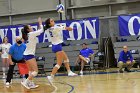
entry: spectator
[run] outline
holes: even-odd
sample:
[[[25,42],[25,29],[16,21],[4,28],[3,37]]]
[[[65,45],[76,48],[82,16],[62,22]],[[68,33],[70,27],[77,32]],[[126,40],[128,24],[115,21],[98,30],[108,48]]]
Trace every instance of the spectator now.
[[[131,72],[130,70],[135,62],[135,60],[133,60],[133,58],[130,52],[129,50],[128,52],[128,47],[127,46],[123,46],[123,50],[120,52],[119,57],[118,64],[119,68],[119,72],[122,73],[123,73],[123,70],[121,69],[125,68],[124,71]]]
[[[24,59],[23,58],[23,52],[25,51],[26,47],[27,46],[23,43],[22,42],[22,38],[18,36],[17,38],[16,36],[16,43],[10,47],[9,52],[9,64],[10,62],[9,69],[7,75],[6,82],[6,86],[9,86],[12,78],[13,78],[13,74],[14,68],[17,62],[18,63],[25,63]],[[26,79],[28,76],[29,75],[26,75]]]
[[[83,42],[82,47],[84,49],[80,50],[80,53],[76,61],[76,66],[80,61],[81,67],[81,69],[80,74],[83,75],[83,71],[85,64],[89,64],[91,57],[94,53],[94,51],[92,49],[88,48],[86,43],[84,43]]]

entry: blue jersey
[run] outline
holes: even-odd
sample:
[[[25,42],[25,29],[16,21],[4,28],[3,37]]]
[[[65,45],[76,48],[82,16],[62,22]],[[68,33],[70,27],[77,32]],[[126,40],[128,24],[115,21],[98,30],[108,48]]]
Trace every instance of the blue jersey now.
[[[91,53],[92,54],[95,52],[93,50],[89,48],[85,48],[85,49],[80,50],[80,55],[82,55],[84,57],[89,57]]]
[[[130,60],[132,63],[133,59],[133,58],[130,52],[128,50],[126,53],[123,51],[121,51],[119,57],[118,61],[123,61],[121,62],[127,63],[125,62]]]
[[[9,53],[12,57],[14,59],[17,61],[24,59],[23,58],[23,54],[26,48],[26,46],[23,42],[19,47],[16,43],[10,47],[9,52]]]

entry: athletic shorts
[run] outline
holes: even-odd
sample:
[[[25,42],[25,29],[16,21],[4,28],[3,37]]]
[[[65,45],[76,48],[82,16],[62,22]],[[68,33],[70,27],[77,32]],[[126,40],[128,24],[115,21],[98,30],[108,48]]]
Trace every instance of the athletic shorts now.
[[[55,53],[61,51],[62,51],[62,44],[57,44],[59,45],[52,45],[52,51]]]
[[[24,55],[24,58],[26,61],[31,59],[36,57],[33,55]]]
[[[86,57],[85,58],[86,62],[89,63],[90,61],[90,59]]]

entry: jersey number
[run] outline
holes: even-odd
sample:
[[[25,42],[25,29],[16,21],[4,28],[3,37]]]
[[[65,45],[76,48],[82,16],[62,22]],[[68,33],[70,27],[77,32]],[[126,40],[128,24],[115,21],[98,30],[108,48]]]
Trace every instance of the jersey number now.
[[[49,32],[51,37],[53,37],[53,34],[50,30]]]

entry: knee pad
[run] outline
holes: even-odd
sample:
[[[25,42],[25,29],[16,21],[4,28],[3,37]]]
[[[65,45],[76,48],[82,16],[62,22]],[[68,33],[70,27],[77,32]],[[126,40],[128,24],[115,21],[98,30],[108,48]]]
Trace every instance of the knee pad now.
[[[33,70],[32,74],[34,77],[37,76],[38,72],[34,71]]]
[[[61,67],[57,64],[54,66],[59,69]]]
[[[64,63],[69,63],[69,59],[65,60],[64,59]]]

